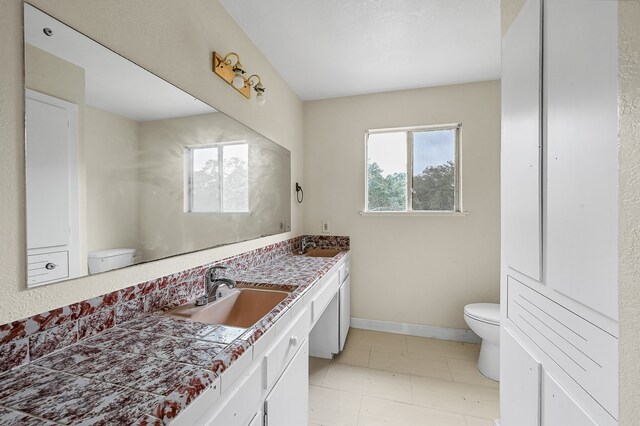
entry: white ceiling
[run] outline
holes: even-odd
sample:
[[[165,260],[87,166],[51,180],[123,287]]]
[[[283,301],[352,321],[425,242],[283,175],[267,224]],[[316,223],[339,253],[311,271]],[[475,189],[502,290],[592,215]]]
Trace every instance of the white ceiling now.
[[[156,120],[216,112],[213,108],[137,65],[30,5],[25,4],[25,41],[45,51],[83,68],[85,73],[85,100],[88,105],[139,121]],[[46,26],[54,31],[51,37],[45,35],[43,30]]]
[[[499,0],[219,0],[302,100],[308,100],[396,90],[489,80],[500,78],[500,50],[501,40]],[[253,74],[261,71],[248,68]]]

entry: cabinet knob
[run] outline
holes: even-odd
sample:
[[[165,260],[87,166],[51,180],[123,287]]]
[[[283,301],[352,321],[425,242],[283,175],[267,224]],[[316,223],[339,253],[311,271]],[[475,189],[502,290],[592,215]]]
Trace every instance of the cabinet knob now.
[[[290,339],[290,344],[292,347],[296,347],[298,344],[298,337],[296,336],[292,336]]]
[[[45,269],[49,270],[53,270],[58,265],[56,265],[52,263],[48,263],[45,265]]]

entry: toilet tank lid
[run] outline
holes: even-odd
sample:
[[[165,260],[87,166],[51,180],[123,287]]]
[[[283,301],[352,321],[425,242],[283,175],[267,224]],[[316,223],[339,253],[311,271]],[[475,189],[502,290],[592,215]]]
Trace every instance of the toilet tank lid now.
[[[496,323],[500,321],[500,305],[493,303],[477,303],[471,304],[465,306],[464,310],[467,315],[471,317]]]
[[[123,255],[135,255],[136,250],[131,248],[116,248],[114,249],[108,249],[89,252],[88,255],[89,258],[102,258],[118,256]]]

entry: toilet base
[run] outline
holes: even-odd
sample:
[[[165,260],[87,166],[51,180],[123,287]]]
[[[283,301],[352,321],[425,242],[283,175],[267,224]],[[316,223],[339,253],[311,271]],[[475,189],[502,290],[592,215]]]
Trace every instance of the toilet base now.
[[[478,368],[481,373],[488,378],[495,381],[499,381],[500,379],[499,375],[500,369],[500,353],[499,346],[489,342],[483,338],[478,363]]]

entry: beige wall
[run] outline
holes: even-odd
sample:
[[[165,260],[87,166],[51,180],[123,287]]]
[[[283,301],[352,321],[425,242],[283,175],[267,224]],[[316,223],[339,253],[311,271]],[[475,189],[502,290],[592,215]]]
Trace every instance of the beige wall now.
[[[619,8],[619,154],[619,319],[620,333],[619,356],[620,408],[620,425],[636,425],[640,416],[640,318],[640,141],[640,1],[621,1]]]
[[[139,236],[140,218],[138,172],[139,123],[125,117],[95,108],[86,106],[85,131],[86,196],[87,248],[88,252],[113,248],[135,248],[139,254],[141,247]]]
[[[34,5],[201,99],[292,151],[292,180],[302,181],[302,103],[219,3],[214,0],[192,0],[187,3],[173,0],[32,0]],[[302,230],[302,206],[292,205],[292,231],[288,233],[137,266],[126,269],[29,290],[26,285],[24,178],[24,92],[22,20],[22,0],[0,1],[0,38],[3,44],[0,55],[0,141],[3,150],[0,159],[0,297],[0,324],[128,286],[135,283],[178,271],[253,248],[299,235]],[[235,51],[239,53],[247,70],[260,74],[267,89],[267,102],[263,107],[246,100],[210,71],[213,50],[223,52]]]
[[[319,233],[321,221],[329,221],[333,235],[351,235],[352,259],[352,316],[367,319],[455,328],[468,328],[463,319],[463,305],[474,302],[499,302],[500,237],[499,182],[500,128],[500,86],[498,81],[486,82],[305,102],[304,108],[305,156],[305,233]],[[364,207],[365,164],[364,133],[366,129],[453,123],[462,122],[462,183],[464,209],[470,211],[466,217],[363,217],[359,213]]]

